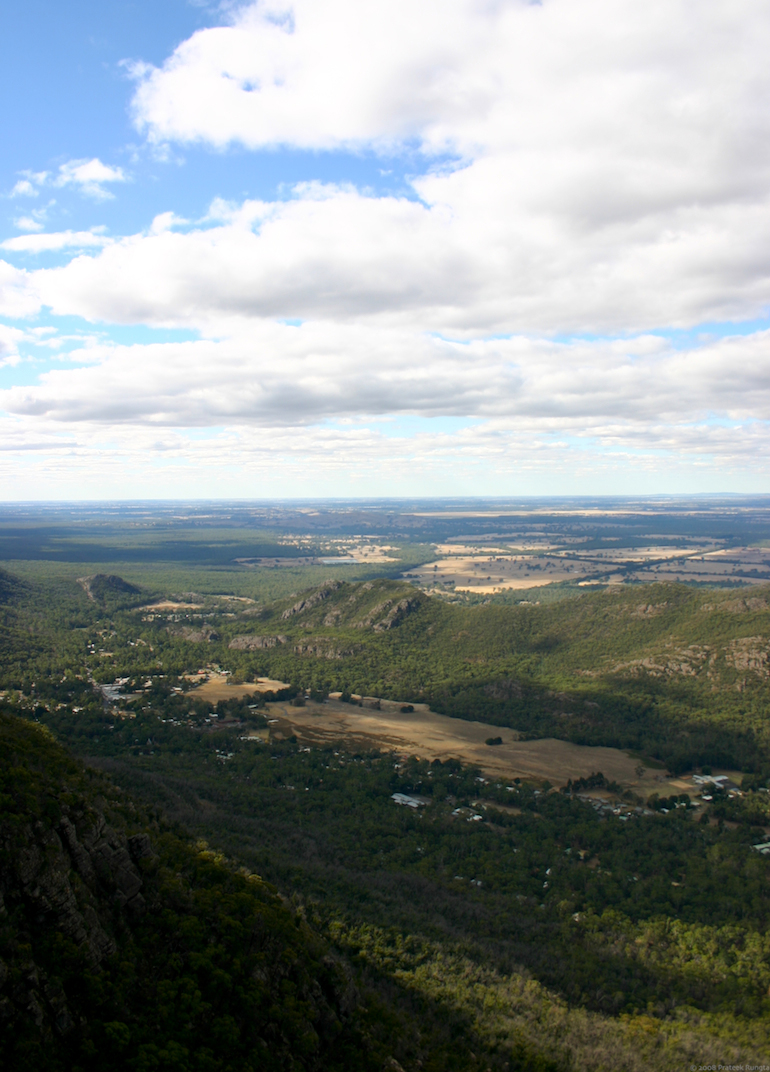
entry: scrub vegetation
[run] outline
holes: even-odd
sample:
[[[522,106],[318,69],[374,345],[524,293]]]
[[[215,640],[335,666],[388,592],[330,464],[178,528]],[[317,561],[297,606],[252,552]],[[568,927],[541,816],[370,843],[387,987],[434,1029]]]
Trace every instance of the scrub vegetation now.
[[[763,588],[720,590],[669,584],[579,591],[542,603],[447,602],[390,576],[343,580],[328,571],[314,583],[284,589],[285,567],[260,572],[187,566],[184,585],[161,583],[161,566],[38,561],[0,572],[0,788],[2,802],[0,1018],[5,1065],[22,1068],[96,1068],[157,1069],[340,1068],[405,1069],[658,1069],[767,1060],[770,977],[770,860],[753,847],[770,839],[768,701],[770,594]],[[487,724],[490,754],[499,728],[525,739],[547,737],[626,750],[645,770],[684,775],[727,771],[739,791],[715,787],[696,808],[688,794],[641,798],[597,773],[563,784],[494,776],[457,759],[413,756],[344,736],[321,742],[276,732],[277,705],[308,705],[308,718],[330,692],[354,711],[381,698]],[[247,686],[206,699],[198,670]]]

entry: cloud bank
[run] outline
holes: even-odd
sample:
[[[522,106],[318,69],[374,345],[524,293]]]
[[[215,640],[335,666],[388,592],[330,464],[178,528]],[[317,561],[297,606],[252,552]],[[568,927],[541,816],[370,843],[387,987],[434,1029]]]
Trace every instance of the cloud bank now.
[[[228,24],[197,31],[158,67],[134,62],[133,121],[151,144],[202,145],[218,152],[300,150],[405,154],[415,168],[403,197],[336,184],[302,183],[271,201],[212,202],[206,218],[191,224],[174,216],[174,205],[139,233],[109,239],[89,231],[26,235],[1,243],[8,253],[80,250],[57,268],[17,268],[0,261],[0,311],[20,318],[42,308],[95,323],[194,329],[198,342],[91,347],[86,360],[45,373],[36,385],[7,389],[0,403],[20,421],[83,428],[237,428],[241,445],[252,427],[299,428],[306,443],[312,426],[402,414],[483,421],[492,442],[526,453],[535,436],[560,437],[660,458],[678,452],[725,461],[766,452],[770,375],[768,331],[712,326],[767,318],[770,294],[770,14],[762,0],[652,0],[644,6],[633,0],[428,0],[416,6],[403,0],[270,0],[238,7]],[[27,176],[12,193],[33,195],[41,185],[71,185],[99,199],[126,174],[95,159],[71,161],[44,178]],[[453,440],[459,453],[486,441],[478,425]],[[665,337],[669,329],[700,329],[681,350]]]
[[[597,340],[560,343],[521,337],[460,343],[402,330],[319,322],[293,326],[266,321],[249,324],[222,340],[95,347],[69,353],[69,361],[89,363],[46,372],[37,386],[12,388],[0,394],[0,404],[13,413],[43,416],[57,422],[147,423],[155,426],[202,427],[235,422],[274,426],[306,425],[330,420],[404,413],[427,417],[449,416],[508,421],[528,420],[565,433],[602,435],[625,426],[628,435],[639,436],[647,426],[661,422],[686,425],[720,416],[731,423],[770,419],[770,332],[723,338],[687,351],[675,351],[659,336],[642,336],[618,342]]]

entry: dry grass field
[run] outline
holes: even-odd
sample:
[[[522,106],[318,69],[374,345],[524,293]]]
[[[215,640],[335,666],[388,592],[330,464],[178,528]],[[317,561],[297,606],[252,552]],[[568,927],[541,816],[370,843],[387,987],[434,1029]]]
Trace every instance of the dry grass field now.
[[[203,603],[176,602],[171,600],[163,600],[137,608],[138,611],[160,612],[163,611],[192,611],[202,609]]]
[[[666,778],[665,772],[643,767],[638,760],[618,749],[582,746],[554,739],[519,741],[515,731],[482,723],[465,721],[434,713],[425,705],[415,704],[413,712],[402,712],[398,702],[382,700],[380,710],[329,700],[322,704],[309,702],[298,708],[282,703],[271,704],[272,733],[286,737],[293,734],[308,744],[344,743],[347,747],[378,748],[430,759],[454,758],[478,766],[489,775],[510,780],[516,777],[535,782],[549,781],[556,786],[597,772],[644,797],[654,792],[666,795],[693,789],[692,784],[683,779]],[[490,746],[485,743],[486,739],[500,736],[502,745]]]
[[[194,698],[199,698],[214,704],[221,700],[251,696],[257,693],[275,692],[288,687],[286,683],[267,678],[259,678],[256,683],[242,684],[231,683],[230,678],[223,674],[210,673],[208,679],[194,689],[190,694]]]

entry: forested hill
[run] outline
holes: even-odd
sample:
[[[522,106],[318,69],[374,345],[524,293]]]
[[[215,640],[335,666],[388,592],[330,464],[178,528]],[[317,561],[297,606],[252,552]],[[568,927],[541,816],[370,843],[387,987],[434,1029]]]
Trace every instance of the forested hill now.
[[[281,696],[303,706],[300,687],[345,694],[423,700],[462,718],[483,717],[528,733],[633,745],[674,765],[717,754],[761,773],[767,762],[766,596],[665,587],[593,592],[549,606],[450,605],[403,582],[325,583],[278,601],[144,589],[132,574],[107,573],[91,595],[75,574],[30,579],[3,608],[0,768],[0,1063],[12,1069],[208,1072],[335,1069],[419,1072],[633,1072],[765,1059],[768,1052],[768,859],[755,849],[770,836],[766,778],[741,778],[742,795],[723,794],[700,812],[679,797],[621,812],[572,788],[489,778],[455,759],[408,759],[341,737],[315,745],[271,730],[265,697],[228,686],[217,665],[237,680],[267,675],[291,683]],[[84,768],[57,744],[44,725],[90,763]],[[187,837],[161,817],[160,808],[192,833]],[[417,808],[399,806],[402,794],[418,794]],[[611,788],[598,773],[580,784]],[[244,873],[205,843],[249,868]]]
[[[10,572],[0,568],[0,606],[10,603],[24,594],[28,587]]]
[[[435,711],[512,727],[532,736],[554,736],[584,743],[629,747],[659,758],[678,771],[707,763],[754,769],[757,763],[770,767],[770,738],[766,712],[770,698],[770,593],[764,588],[744,592],[696,589],[664,584],[587,593],[550,604],[461,606],[428,597],[404,583],[383,581],[354,585],[333,583],[264,608],[258,616],[221,623],[221,661],[242,674],[267,673],[309,687],[429,702]]]
[[[135,807],[127,797],[100,776],[79,766],[42,727],[0,714],[0,1066],[10,1070],[180,1069],[185,1070],[380,1069],[392,1051],[393,1039],[377,1039],[378,1021],[366,1016],[350,974],[277,894],[257,877],[238,872],[203,845],[194,846]]]
[[[113,575],[22,584],[6,573],[0,579],[9,600],[1,607],[0,686],[49,703],[69,697],[59,696],[61,679],[106,682],[125,677],[138,683],[149,675],[178,676],[203,665],[218,664],[243,681],[266,675],[321,694],[331,691],[426,702],[437,712],[514,728],[528,737],[557,737],[579,743],[620,747],[657,759],[678,773],[703,764],[770,774],[770,589],[717,590],[662,584],[583,592],[552,603],[462,605],[426,595],[406,581],[329,582],[266,604],[249,599],[141,590],[130,579]]]

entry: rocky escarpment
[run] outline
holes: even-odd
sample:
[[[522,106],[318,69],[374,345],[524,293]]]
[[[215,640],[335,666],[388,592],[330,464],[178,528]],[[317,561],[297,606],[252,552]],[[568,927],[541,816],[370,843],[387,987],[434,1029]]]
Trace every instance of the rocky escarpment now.
[[[288,641],[288,637],[281,635],[271,636],[249,635],[238,635],[231,640],[228,645],[229,649],[246,651],[272,649],[279,645],[285,645]]]
[[[382,632],[395,628],[407,617],[419,608],[420,599],[412,597],[405,597],[394,604],[393,600],[386,600],[378,604],[363,618],[355,623],[356,628],[363,629],[371,626],[375,632]]]
[[[281,615],[281,620],[288,620],[313,608],[328,599],[331,595],[342,587],[342,582],[336,581],[332,581],[322,587],[310,595],[298,601],[293,605],[285,610]]]
[[[356,649],[352,647],[341,647],[324,639],[303,641],[293,646],[293,652],[298,655],[308,655],[333,660],[337,660],[356,654]]]
[[[177,636],[186,641],[192,643],[210,643],[220,639],[219,633],[214,628],[207,624],[203,624],[200,628],[188,627],[189,626],[167,627],[167,631],[172,635]]]
[[[45,971],[29,951],[34,944],[33,933],[49,932],[67,938],[81,955],[91,971],[99,972],[104,962],[116,953],[115,929],[120,927],[123,910],[130,916],[142,913],[147,906],[142,894],[143,880],[138,865],[155,857],[147,834],[128,837],[115,831],[99,812],[72,810],[64,804],[62,817],[53,827],[40,820],[15,829],[13,843],[5,837],[0,875],[0,921],[6,926],[13,919],[18,925],[6,951],[16,955],[15,971],[0,960],[0,1020],[7,1022],[30,1018],[44,1034],[65,1035],[76,1025],[60,982]]]

